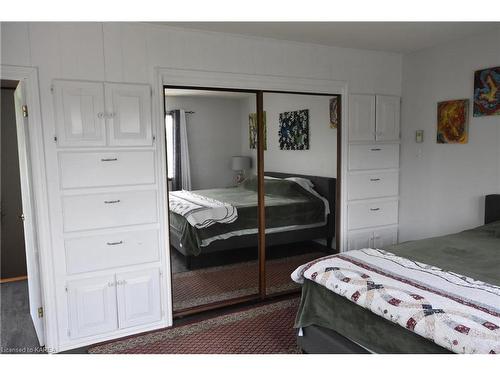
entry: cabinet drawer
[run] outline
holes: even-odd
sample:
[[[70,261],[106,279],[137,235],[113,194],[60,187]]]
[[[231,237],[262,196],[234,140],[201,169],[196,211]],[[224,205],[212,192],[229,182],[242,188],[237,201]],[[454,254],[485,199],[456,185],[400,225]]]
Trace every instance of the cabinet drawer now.
[[[74,231],[106,228],[130,225],[153,223],[157,222],[157,197],[156,190],[150,190],[148,191],[141,191],[115,192],[98,194],[67,196],[63,198],[64,232]]]
[[[370,144],[366,145],[349,145],[349,170],[355,170],[380,169],[399,168],[399,144]]]
[[[351,173],[349,177],[348,200],[385,197],[398,195],[399,185],[399,173],[395,171],[388,172],[384,171],[374,172]]]
[[[390,201],[382,201],[354,202],[349,204],[348,209],[348,223],[349,229],[357,229],[369,227],[396,224],[398,221],[398,201],[396,200]]]
[[[155,183],[154,162],[154,155],[153,151],[125,151],[121,152],[60,152],[59,157],[61,180],[61,187],[64,189],[77,188],[115,186],[120,185],[151,184]]]
[[[151,230],[119,232],[110,234],[86,237],[73,238],[65,240],[66,262],[67,273],[71,274],[101,270],[110,268],[159,261],[159,245],[158,232],[155,228]]]

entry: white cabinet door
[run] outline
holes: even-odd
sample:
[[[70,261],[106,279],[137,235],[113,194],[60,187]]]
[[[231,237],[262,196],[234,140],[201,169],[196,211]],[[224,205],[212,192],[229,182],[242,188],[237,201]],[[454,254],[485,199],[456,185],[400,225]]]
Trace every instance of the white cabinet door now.
[[[376,101],[374,95],[350,95],[349,100],[349,141],[375,141],[375,105]]]
[[[115,280],[113,275],[110,276],[72,281],[68,284],[68,297],[69,309],[70,329],[69,334],[70,338],[84,337],[108,332],[117,329],[116,290],[114,283]]]
[[[388,246],[393,245],[397,243],[398,236],[398,232],[397,228],[389,228],[387,229],[378,229],[374,230],[373,239],[373,247],[379,249],[383,249]]]
[[[157,321],[161,319],[161,301],[159,280],[160,278],[159,269],[149,269],[138,271],[118,274],[116,275],[117,283],[117,293],[119,324],[120,328],[125,328],[153,322]]]
[[[348,250],[356,250],[366,248],[372,248],[372,243],[373,231],[368,231],[350,232],[348,235]]]
[[[149,85],[127,84],[115,84],[105,83],[106,108],[109,131],[109,145],[114,146],[146,146],[152,144],[151,103],[151,90]]]
[[[376,95],[376,141],[398,141],[400,138],[400,97],[386,96]]]
[[[104,146],[106,142],[104,111],[104,91],[102,83],[94,82],[72,81],[55,80],[53,83],[55,107],[56,133],[58,146],[67,147]]]

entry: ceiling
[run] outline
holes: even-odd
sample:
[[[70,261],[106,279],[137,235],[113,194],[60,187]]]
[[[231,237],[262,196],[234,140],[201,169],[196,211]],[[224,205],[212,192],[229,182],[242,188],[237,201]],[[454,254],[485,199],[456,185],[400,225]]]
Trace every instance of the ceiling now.
[[[500,28],[500,22],[162,22],[163,25],[208,31],[243,35],[317,44],[321,45],[374,50],[403,53],[407,53],[445,43],[454,40]]]

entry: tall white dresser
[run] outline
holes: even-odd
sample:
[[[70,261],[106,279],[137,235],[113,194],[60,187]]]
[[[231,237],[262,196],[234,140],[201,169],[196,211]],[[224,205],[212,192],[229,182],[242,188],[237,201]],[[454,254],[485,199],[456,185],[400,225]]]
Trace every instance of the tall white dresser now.
[[[395,96],[375,95],[357,95],[349,95],[348,164],[347,195],[347,224],[348,228],[347,243],[347,250],[366,248],[380,248],[397,243],[398,233],[399,179],[400,119],[400,98]]]
[[[59,349],[63,350],[165,326],[166,297],[164,239],[162,227],[162,195],[161,173],[158,167],[158,152],[152,125],[151,88],[148,84],[120,84],[103,82],[53,80],[52,85],[56,133],[54,137],[58,167],[58,190],[53,192],[55,212],[52,216],[53,254],[55,268]]]

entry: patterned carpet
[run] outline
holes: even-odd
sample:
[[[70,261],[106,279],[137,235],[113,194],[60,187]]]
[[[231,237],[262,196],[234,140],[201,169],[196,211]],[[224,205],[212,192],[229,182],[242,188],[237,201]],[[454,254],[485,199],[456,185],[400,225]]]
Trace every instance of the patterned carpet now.
[[[251,261],[232,265],[220,266],[173,274],[173,303],[174,311],[201,305],[258,293],[258,261]],[[311,260],[324,256],[324,253],[315,252],[277,259],[269,260],[266,265],[267,295],[294,289],[298,289],[298,285],[291,280],[290,275],[297,267]]]
[[[246,309],[198,322],[144,334],[99,345],[90,348],[88,353],[95,354],[295,354],[299,352],[296,342],[296,331],[293,326],[299,302],[298,297]]]

